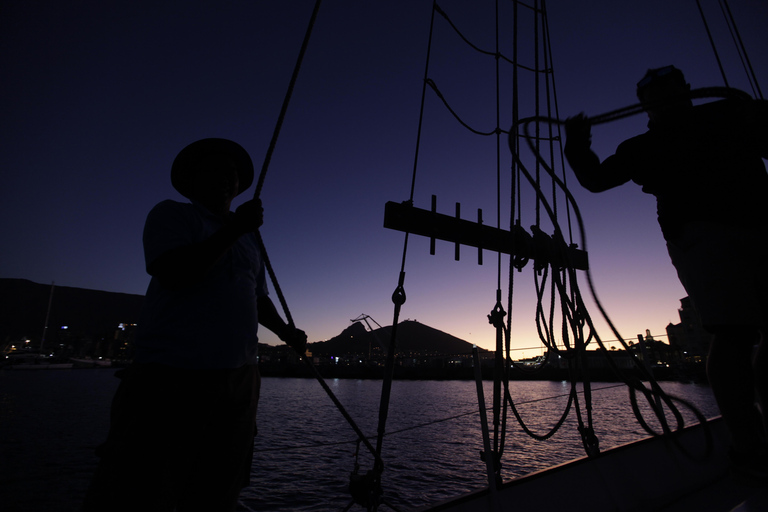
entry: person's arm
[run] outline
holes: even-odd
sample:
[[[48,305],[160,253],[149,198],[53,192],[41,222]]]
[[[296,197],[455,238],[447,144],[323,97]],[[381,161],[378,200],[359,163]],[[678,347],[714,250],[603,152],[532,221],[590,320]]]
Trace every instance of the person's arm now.
[[[164,286],[175,289],[187,287],[201,280],[242,235],[257,230],[263,222],[263,212],[260,200],[253,200],[245,203],[238,208],[231,221],[226,224],[209,238],[201,242],[182,246],[169,250],[156,258],[147,265],[147,272],[154,277],[157,277]]]
[[[580,114],[567,120],[565,125],[566,129],[566,143],[564,152],[569,164],[581,185],[591,192],[601,192],[623,184],[630,180],[630,176],[626,169],[615,155],[607,158],[602,164],[599,158],[591,149],[591,124],[586,116]]]
[[[257,304],[259,323],[273,332],[283,341],[290,346],[300,354],[304,354],[306,350],[307,336],[303,331],[292,326],[285,322],[279,314],[272,300],[267,296],[259,296]]]

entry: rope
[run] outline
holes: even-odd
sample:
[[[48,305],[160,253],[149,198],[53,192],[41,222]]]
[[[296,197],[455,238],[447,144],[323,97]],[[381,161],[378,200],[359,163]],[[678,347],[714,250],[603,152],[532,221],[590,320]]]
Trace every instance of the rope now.
[[[543,268],[544,274],[541,284],[537,282],[537,293],[539,297],[537,315],[537,325],[540,333],[553,353],[562,352],[555,344],[555,331],[549,327],[553,322],[555,314],[555,298],[558,294],[564,298],[561,310],[566,322],[563,327],[564,339],[569,340],[569,335],[565,325],[570,325],[576,338],[583,322],[576,311],[570,312],[576,302],[573,298],[568,301],[568,283],[575,282],[575,276],[570,280],[565,272],[562,278],[553,269],[553,276],[549,279],[549,268]],[[499,87],[498,78],[500,61],[504,61],[513,65],[513,79],[516,84],[518,66],[535,73],[536,91],[536,114],[539,115],[539,77],[541,73],[548,75],[551,71],[551,49],[544,3],[537,0],[531,8],[534,14],[536,40],[539,40],[539,24],[542,24],[542,33],[546,42],[542,69],[539,60],[539,49],[535,54],[535,64],[534,68],[523,66],[517,63],[517,46],[513,45],[515,52],[514,58],[510,59],[501,54],[498,45],[498,4],[497,8],[497,43],[495,52],[482,50],[465,36],[451,20],[449,16],[434,2],[433,23],[435,12],[443,17],[464,42],[470,47],[481,54],[494,56],[496,60],[497,77],[497,97]],[[494,448],[500,453],[503,448],[503,440],[499,441],[499,436],[504,437],[506,429],[506,407],[510,402],[508,388],[508,371],[501,354],[498,364],[499,370],[495,371],[493,408],[494,416]],[[481,130],[473,127],[462,119],[434,82],[425,71],[424,85],[431,88],[446,108],[463,127],[472,133],[483,136],[496,135],[498,140],[502,133],[507,133],[511,141],[513,134],[502,129],[499,124],[499,115],[500,103],[497,98],[497,118],[496,127],[492,130]],[[503,354],[505,344],[507,348],[507,360],[511,362],[510,351],[510,323],[505,330],[502,326],[497,337],[497,353]],[[560,133],[554,134],[550,125],[548,136],[544,137],[537,131],[535,138],[537,155],[539,150],[539,141],[549,141],[549,152],[554,157],[554,142],[561,140]],[[577,411],[580,431],[591,431],[591,406],[588,391],[586,399],[588,426],[583,425],[581,412]],[[513,267],[524,263],[510,259],[510,281],[509,308],[511,312],[513,288]],[[579,407],[578,400],[574,399],[570,400],[561,420],[552,432],[538,437],[547,438],[553,434],[565,419],[572,403]],[[502,311],[499,298],[501,287],[501,255],[499,255],[498,269],[497,304],[494,310]],[[543,308],[544,294],[549,282],[551,306],[547,313]],[[540,225],[540,214],[543,197],[537,197],[536,225]],[[554,93],[554,84],[547,79],[545,83],[547,99]],[[511,196],[513,200],[512,217],[514,225],[514,205],[515,191],[519,196],[519,189],[515,190],[515,181],[513,178]],[[517,120],[517,91],[514,85],[513,114]],[[534,187],[539,187],[541,167],[538,160]],[[505,385],[505,395],[501,397],[499,388],[502,378]],[[500,166],[497,172],[497,188],[500,188]],[[556,202],[551,216],[557,217],[557,206]],[[497,146],[497,166],[500,165],[500,152]],[[547,108],[547,116],[553,115],[549,102]],[[517,16],[515,16],[515,40],[517,36]],[[568,216],[569,234],[571,231],[570,210]],[[500,195],[497,190],[497,206],[500,205]],[[430,48],[432,43],[432,31],[430,31]],[[557,186],[553,182],[553,196]],[[422,96],[422,117],[424,106],[424,100]],[[516,13],[518,2],[513,3]],[[499,410],[502,403],[504,408],[503,413]],[[523,429],[529,431],[523,422]],[[426,66],[428,71],[429,53]],[[588,341],[593,338],[590,332]],[[411,202],[414,195],[412,187]],[[519,162],[512,162],[517,167]],[[519,210],[520,201],[516,202]],[[586,342],[579,344],[586,347]],[[422,121],[420,117],[420,134]],[[562,155],[562,144],[559,151]],[[510,314],[507,322],[511,322]]]
[[[409,233],[405,232],[401,265],[397,286],[391,297],[394,307],[392,328],[385,367],[385,376],[382,386],[382,391],[379,409],[379,415],[377,444],[375,454],[377,458],[377,463],[374,470],[378,478],[383,470],[381,462],[381,453],[385,434],[389,403],[391,395],[391,387],[394,374],[395,357],[399,319],[402,306],[406,300],[406,295],[404,286],[405,280],[405,270]],[[423,126],[427,81],[431,51],[432,37],[434,29],[436,0],[434,0],[433,5],[425,64],[424,81],[422,88],[421,102],[411,183],[409,202],[413,203],[418,164],[421,137]]]
[[[738,51],[738,53],[754,94],[758,98],[763,99],[763,95],[761,90],[755,73],[743,42],[734,19],[727,0],[720,0],[722,10]]]
[[[505,132],[499,128],[489,131],[481,131],[472,127],[467,123],[461,119],[457,112],[453,109],[440,91],[435,83],[432,79],[427,79],[426,84],[430,86],[444,105],[457,121],[468,130],[478,135],[487,136]]]
[[[763,96],[753,68],[729,6],[727,0],[719,0],[720,9],[734,44],[737,53],[743,67],[754,96],[762,100]],[[700,0],[696,0],[697,6],[708,38],[711,46],[725,86],[729,87],[725,71],[719,55],[718,50],[711,32],[703,9]]]
[[[269,166],[290,101],[301,67],[322,0],[317,0],[314,7],[286,93],[281,109],[262,167],[254,194],[254,200],[260,196]],[[309,358],[304,354],[300,354],[300,358],[310,370],[313,375],[361,441],[380,464],[380,456],[374,448],[330,388]],[[294,329],[295,324],[286,300],[278,281],[265,247],[260,232],[255,232],[262,257],[289,326]]]
[[[497,50],[493,52],[482,49],[473,43],[460,31],[456,25],[441,7],[435,3],[435,11],[443,17],[454,30],[457,34],[469,47],[482,54],[494,57],[494,58],[504,60],[510,64],[518,66],[529,71],[535,71],[534,68],[528,67],[518,63],[513,59],[508,58]]]
[[[271,159],[273,153],[275,148],[293,91],[303,60],[320,7],[322,0],[316,0],[316,1],[300,50],[283,102],[279,116],[267,151],[265,157],[254,194],[254,198],[258,198],[261,192]]]
[[[537,298],[536,325],[541,337],[550,348],[548,356],[560,352],[554,341],[555,335],[554,329],[549,327],[554,321],[556,291],[562,298],[563,304],[561,312],[564,318],[563,331],[563,338],[568,346],[569,335],[566,325],[571,324],[575,332],[577,322],[569,320],[570,314],[566,306],[567,296],[563,278],[553,268],[551,280],[549,276],[550,268],[545,266],[534,273]],[[533,6],[523,5],[534,11],[534,32],[537,43],[534,68],[520,67],[535,73],[535,107],[538,115],[540,99],[539,72],[546,76],[544,97],[553,100],[556,113],[557,103],[556,91],[552,69],[552,57],[545,1],[537,2]],[[548,439],[558,430],[567,416],[572,406],[577,408],[580,432],[588,429],[582,425],[578,399],[571,397],[560,421],[546,434],[537,434],[531,431],[517,412],[509,394],[509,377],[507,368],[517,368],[528,374],[537,372],[546,365],[546,361],[537,368],[530,369],[511,360],[511,333],[512,317],[510,313],[504,333],[506,337],[506,361],[504,378],[505,392],[505,408],[503,413],[505,417],[507,403],[511,405],[512,410],[521,426],[526,433],[539,440]],[[512,201],[510,225],[520,225],[521,213],[520,187],[515,186],[520,180],[520,172],[517,161],[512,161]],[[512,311],[514,291],[514,268],[521,269],[527,263],[510,257],[508,307]],[[554,134],[550,125],[547,136],[543,136],[537,129],[535,137],[538,152],[539,141],[548,141],[550,157],[554,161],[554,142],[561,140],[560,133]],[[517,65],[513,69],[513,124],[517,123]],[[515,21],[514,32],[515,51],[514,62],[518,61],[517,52],[517,10],[518,2],[514,2]],[[543,307],[544,295],[548,281],[550,289],[550,306],[548,314]],[[536,226],[540,225],[540,200],[537,196],[536,217]],[[556,187],[553,183],[552,194],[555,199],[554,214],[557,217]],[[548,101],[546,106],[548,116],[552,116],[552,102]],[[538,48],[539,33],[544,40],[543,50]],[[538,162],[535,183],[540,184],[540,171]],[[571,232],[570,210],[567,209],[569,232]],[[587,397],[588,418],[591,410],[589,395]],[[543,68],[539,63],[539,54],[543,54]],[[515,220],[515,204],[517,204],[517,220]],[[517,148],[517,136],[514,143]],[[562,144],[559,149],[562,156]],[[510,143],[514,141],[511,134]],[[501,279],[499,268],[499,284]]]
[[[725,72],[716,46],[705,15],[701,4],[700,0],[696,0],[697,6],[704,25],[705,30],[711,46],[719,69],[725,86],[727,87],[729,86]]]
[[[388,437],[454,420],[479,414],[477,408],[464,412],[403,428],[389,432],[385,434]],[[254,453],[265,453],[281,451],[290,451],[329,447],[351,444],[357,444],[360,439],[348,439],[350,440],[322,443],[308,444],[297,446],[269,447],[271,448],[256,449]],[[540,398],[525,400],[517,402],[518,406],[532,404],[571,396],[571,392],[568,393],[555,395]],[[600,387],[593,391],[602,391],[624,386],[623,383]],[[368,436],[368,439],[373,439],[374,436]]]
[[[498,4],[497,9],[497,40],[495,53],[482,50],[464,35],[440,6],[434,1],[425,68],[416,150],[409,202],[413,202],[420,141],[423,123],[426,87],[431,88],[447,109],[464,128],[475,134],[485,136],[506,134],[513,157],[513,171],[517,172],[512,181],[512,226],[520,222],[515,220],[514,207],[520,208],[518,181],[522,173],[536,192],[536,226],[540,225],[542,212],[555,226],[554,237],[558,245],[566,246],[558,222],[557,191],[563,191],[568,214],[568,238],[573,239],[572,210],[584,250],[586,250],[586,236],[578,207],[565,182],[566,177],[562,146],[560,150],[563,179],[559,179],[541,156],[540,141],[550,140],[550,161],[555,161],[553,142],[562,140],[560,128],[563,123],[553,118],[551,106],[548,101],[546,116],[541,115],[539,109],[539,74],[551,72],[551,49],[545,5],[537,0],[533,7],[537,42],[540,18],[545,42],[543,69],[540,69],[538,46],[534,68],[519,66],[535,73],[536,91],[536,116],[522,121],[517,119],[517,44],[512,60],[501,54],[498,45]],[[640,379],[629,379],[623,376],[598,334],[581,296],[574,269],[567,264],[561,269],[551,268],[547,265],[537,269],[535,280],[537,298],[536,323],[539,334],[550,355],[558,354],[570,360],[572,390],[566,408],[554,428],[543,434],[534,433],[525,424],[510,396],[506,363],[502,375],[504,380],[503,415],[500,426],[502,438],[505,432],[506,410],[508,404],[526,434],[539,439],[548,439],[563,424],[572,407],[576,410],[578,424],[587,453],[594,456],[598,451],[598,443],[592,425],[591,387],[584,358],[588,345],[594,341],[606,352],[610,366],[629,388],[633,411],[642,427],[650,434],[657,435],[644,419],[637,403],[637,392],[645,397],[661,424],[663,433],[672,431],[659,404],[663,404],[671,410],[677,425],[675,429],[682,428],[683,421],[677,405],[688,407],[699,417],[700,413],[687,402],[666,395],[633,354],[638,367],[646,380],[651,381],[649,389]],[[497,121],[494,130],[479,130],[464,121],[444,96],[435,82],[428,75],[436,13],[441,16],[468,46],[481,54],[495,56],[497,72]],[[498,113],[498,67],[501,60],[513,64],[513,112],[514,122],[509,132],[500,128]],[[399,283],[393,295],[395,306],[392,336],[387,364],[389,369],[394,350],[397,325],[401,307],[405,300],[404,282],[408,237],[406,232]],[[528,145],[536,156],[536,177],[530,174],[520,159],[517,144],[517,128],[522,125]],[[593,124],[605,123],[644,112],[644,106],[637,104],[590,118]],[[385,380],[380,409],[379,435],[377,445],[378,454],[385,434],[386,409],[389,399],[389,386]],[[745,93],[725,88],[711,88],[692,92],[691,98],[721,94],[725,97],[745,97]],[[601,313],[622,345],[627,346],[611,322],[597,297],[589,269],[587,275],[591,293]],[[503,448],[503,440],[498,444],[500,409],[494,393],[494,447],[500,452]],[[540,175],[542,170],[552,177],[552,204],[542,193]],[[507,361],[511,363],[510,348],[511,314],[499,340],[497,350],[503,351],[503,335],[506,335]],[[509,308],[511,312],[515,268],[523,263],[510,258],[509,277]],[[579,377],[584,380],[584,412],[574,391]],[[561,333],[562,347],[558,345],[554,322],[557,312],[562,318]],[[498,300],[501,286],[501,261],[499,256],[496,310],[503,311]],[[555,94],[554,80],[545,82],[547,98]],[[540,122],[548,122],[548,136],[543,136],[539,131]],[[537,122],[535,135],[531,136],[528,131],[530,122]],[[543,304],[548,289],[550,305],[547,310]],[[517,16],[515,16],[515,42],[517,37]],[[514,2],[515,14],[519,2]],[[559,115],[555,101],[555,116]],[[575,374],[579,368],[583,375]],[[559,311],[556,303],[559,297]],[[498,376],[494,384],[495,392]]]
[[[675,431],[684,427],[684,421],[675,403],[683,405],[694,413],[701,423],[706,423],[702,414],[691,404],[685,400],[667,395],[633,353],[621,336],[605,310],[596,293],[590,269],[586,269],[586,275],[591,294],[603,317],[618,340],[634,359],[638,369],[643,375],[644,379],[650,382],[651,389],[647,388],[640,379],[627,379],[613,360],[608,349],[602,342],[583,303],[576,281],[572,279],[575,301],[574,305],[583,312],[585,322],[600,347],[607,356],[609,364],[617,375],[629,388],[633,411],[641,426],[651,435],[660,435],[647,424],[637,404],[636,395],[638,391],[643,394],[662,425],[663,434],[672,432],[667,423],[664,413],[657,404],[657,400],[662,400],[673,414],[677,423]],[[528,125],[533,122],[541,123],[564,124],[562,120],[539,117],[531,117],[520,121],[516,124],[523,127],[529,147],[543,167],[562,190],[573,209],[579,230],[582,249],[586,251],[586,238],[583,221],[578,206],[570,192],[564,184],[536,151],[528,131]],[[705,88],[692,91],[689,96],[693,98],[721,97],[730,98],[751,98],[744,92],[727,88]],[[642,112],[644,108],[639,104],[589,118],[593,124],[601,124]],[[536,188],[536,181],[520,160],[519,154],[514,150],[513,135],[517,130],[517,125],[510,129],[509,145],[515,160],[528,181]],[[557,227],[557,219],[539,187],[535,189],[551,221]]]

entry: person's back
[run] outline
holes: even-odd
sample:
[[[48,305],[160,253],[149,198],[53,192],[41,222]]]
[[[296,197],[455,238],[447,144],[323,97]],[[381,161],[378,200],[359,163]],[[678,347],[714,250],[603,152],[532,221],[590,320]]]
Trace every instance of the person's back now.
[[[693,221],[707,221],[756,224],[765,222],[767,210],[760,205],[768,193],[768,177],[761,156],[761,143],[758,139],[758,117],[755,111],[756,102],[739,100],[725,100],[693,107],[668,120],[651,125],[649,131],[620,145],[616,153],[623,161],[619,164],[631,168],[631,180],[642,186],[644,191],[657,197],[659,220],[664,232],[676,233],[682,224]]]

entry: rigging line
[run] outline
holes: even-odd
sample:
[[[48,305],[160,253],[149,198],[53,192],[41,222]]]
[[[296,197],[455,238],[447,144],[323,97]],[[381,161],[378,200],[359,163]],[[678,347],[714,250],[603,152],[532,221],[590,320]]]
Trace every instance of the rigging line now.
[[[540,103],[539,66],[539,41],[538,32],[539,26],[538,21],[539,17],[538,0],[534,0],[534,49],[533,47],[535,68],[537,72],[534,75],[534,109],[536,117],[540,115]],[[536,132],[534,138],[536,149],[536,153],[540,154],[540,124],[537,123],[535,127]],[[535,208],[536,215],[535,226],[540,227],[541,207],[540,201],[537,195],[536,210]],[[540,172],[541,168],[540,163],[537,159],[535,171],[536,181],[536,187],[540,186]]]
[[[722,63],[716,46],[703,10],[700,0],[696,0],[697,6],[699,11],[711,46],[718,66],[725,85],[728,88],[728,83],[724,68]]]
[[[314,7],[289,84],[265,158],[254,194],[254,198],[259,198],[269,165],[287,110],[310,38],[322,0],[317,0]],[[379,458],[372,446],[346,410],[319,373],[315,367],[305,354],[300,354],[301,358],[312,371],[317,380],[360,439],[377,459]],[[295,326],[286,300],[277,280],[276,275],[267,254],[260,232],[256,231],[256,236],[263,259],[288,323],[291,327]]]
[[[543,36],[545,40],[545,56],[546,62],[545,66],[550,70],[549,74],[551,82],[551,102],[554,107],[554,117],[559,118],[559,107],[556,83],[554,69],[555,69],[552,51],[551,36],[549,24],[548,12],[546,6],[546,1],[542,0],[542,22]],[[567,177],[564,154],[563,150],[561,125],[556,125],[557,133],[553,135],[551,129],[549,140],[555,141],[559,141],[558,148],[559,148],[560,168],[563,182],[567,185]],[[573,236],[571,214],[569,204],[566,200],[566,216],[568,231],[569,242],[573,242]],[[554,155],[551,155],[550,160],[554,162]],[[553,113],[549,112],[550,118]],[[553,195],[554,193],[554,183],[553,185]]]
[[[693,409],[699,419],[703,417],[693,406],[675,397],[671,397],[662,391],[652,375],[647,375],[653,389],[649,391],[640,383],[636,381],[625,381],[630,388],[630,394],[634,400],[634,394],[633,389],[641,390],[648,397],[648,392],[661,397],[676,417],[679,418],[679,413],[674,405],[673,400]],[[747,94],[737,90],[726,88],[708,88],[692,91],[688,96],[693,97],[709,97],[715,95],[729,97],[750,98]],[[577,205],[571,194],[548,166],[544,163],[545,168],[564,190],[566,197],[572,204],[577,220],[583,246],[586,250],[586,239],[583,222]],[[618,332],[602,306],[596,294],[591,276],[591,272],[587,269],[587,279],[594,299],[603,316],[613,332],[622,344],[627,347],[626,343]],[[530,122],[537,121],[563,123],[558,120],[546,120],[529,118],[520,122],[524,128],[529,146],[533,152],[534,147],[531,142],[527,127]],[[585,318],[599,345],[605,352],[609,353],[597,334],[589,316],[585,311]],[[656,434],[647,426],[633,401],[633,409],[641,425],[651,434]],[[520,167],[529,182],[533,183],[533,179],[520,162]],[[611,357],[608,357],[609,363],[616,372],[618,376],[622,376]],[[599,117],[605,119],[617,119],[614,111]],[[510,149],[514,148],[513,142],[514,138],[510,135]],[[552,218],[552,213],[545,201],[544,205]],[[513,158],[519,161],[519,155],[513,151]],[[579,294],[576,299],[584,306]],[[639,369],[642,373],[644,369],[643,365],[639,365]],[[618,109],[628,115],[626,112],[630,109]],[[536,193],[541,196],[541,191],[537,188]],[[541,160],[541,156],[536,153],[536,158]],[[514,125],[510,132],[514,133]],[[555,224],[557,219],[551,218]],[[651,402],[653,410],[657,411]],[[666,421],[661,417],[660,422]],[[604,120],[600,122],[608,122]]]
[[[721,8],[725,8],[726,20],[731,22],[728,25],[732,35],[735,35],[737,49],[749,81],[755,96],[763,100],[763,95],[758,82],[754,69],[748,56],[747,51],[742,39],[734,18],[731,11],[727,0],[721,0]]]
[[[592,395],[592,384],[590,376],[589,365],[586,356],[586,345],[582,337],[577,337],[574,341],[577,356],[582,366],[581,376],[583,380],[582,384],[584,393],[584,399],[587,418],[587,427],[586,431],[580,422],[579,430],[582,435],[582,439],[585,450],[590,457],[599,454],[599,442],[594,432],[593,404]],[[576,411],[581,423],[580,410],[577,403]],[[577,376],[574,370],[574,381]]]
[[[486,132],[481,131],[471,127],[471,126],[461,119],[461,118],[451,106],[440,91],[435,83],[433,79],[426,79],[425,83],[430,86],[445,106],[458,122],[468,130],[478,135],[487,136],[493,135],[499,132],[507,133],[499,128]]]
[[[509,382],[505,383],[505,401],[508,402],[518,422],[525,433],[536,440],[546,440],[553,436],[559,429],[566,419],[575,398],[578,393],[585,393],[577,390],[575,381],[571,381],[571,389],[568,393],[518,402],[516,407],[509,390]],[[528,427],[517,407],[523,405],[560,398],[569,397],[563,414],[560,419],[553,427],[550,431],[545,434],[537,434]],[[595,392],[626,386],[624,383],[597,388],[591,391]]]
[[[501,229],[501,133],[497,131],[501,128],[500,110],[501,99],[500,62],[498,56],[495,61],[495,71],[496,115],[496,128],[497,132],[496,143],[496,227]],[[499,4],[499,0],[496,0],[495,7],[496,11],[495,22],[495,45],[497,56],[500,48]],[[497,290],[501,290],[502,258],[502,253],[497,253]]]
[[[504,372],[503,355],[503,336],[497,325],[491,321],[495,328],[496,347],[495,354],[495,362],[493,372],[493,400],[492,405],[494,434],[493,439],[493,450],[495,457],[500,457],[503,451],[505,424],[504,418],[502,418],[502,401],[501,388],[502,372]],[[495,60],[495,117],[496,145],[497,215],[500,211],[501,149],[500,120],[501,116],[500,109],[500,61],[498,56]],[[499,0],[495,1],[494,31],[495,51],[499,55]],[[499,302],[500,278],[500,273],[497,274],[496,300],[492,309],[495,310]]]
[[[562,425],[567,417],[569,410],[573,406],[571,402],[575,399],[574,393],[582,393],[586,392],[575,390],[576,382],[571,381],[571,391],[568,393],[537,399],[518,402],[518,406],[558,398],[568,397],[569,399],[563,414],[561,418],[549,432],[543,435],[534,433],[527,425],[519,411],[516,407],[509,391],[509,382],[505,383],[505,399],[509,404],[518,422],[525,433],[536,440],[546,440],[553,436]],[[624,383],[597,388],[591,391],[596,392],[625,386],[625,383]]]
[[[501,132],[497,131],[501,128],[501,80],[500,59],[497,55],[495,62],[496,124],[497,133],[496,138],[496,206],[497,228],[501,228],[501,172],[502,168],[501,161],[502,143]],[[504,383],[508,382],[509,376],[509,370],[505,362],[505,336],[503,319],[493,323],[496,331],[497,345],[496,363],[501,371],[500,380]],[[496,449],[498,461],[504,453],[507,428],[507,404],[503,397],[500,381],[498,391],[494,390],[495,394],[494,399],[501,402],[501,411],[500,440]],[[496,303],[491,314],[500,314],[504,312],[501,303],[502,253],[497,253]],[[496,54],[500,55],[500,0],[495,1],[495,46]]]
[[[465,412],[419,424],[388,432],[384,435],[390,436],[427,427],[468,416],[479,415],[479,411],[475,408]],[[347,444],[354,444],[358,442],[358,439],[325,443],[308,444],[299,446],[277,447],[258,449],[255,451],[259,453],[265,452],[298,450],[342,445]],[[517,402],[517,406],[527,405],[568,397],[571,392],[561,394],[532,399],[523,400]],[[608,390],[618,387],[623,387],[625,383],[602,386],[593,390],[594,392]],[[367,436],[370,440],[375,436]],[[583,391],[577,391],[577,393],[583,393]]]
[[[511,325],[513,313],[513,303],[512,299],[515,281],[514,276],[515,258],[510,255],[508,269],[509,275],[508,282],[507,321],[505,325],[502,318],[499,322],[503,331],[503,335],[505,343],[504,366],[504,386],[505,397],[503,402],[504,406],[504,422],[506,433],[507,403],[506,397],[509,392],[509,374],[511,367],[506,363],[511,361]],[[517,122],[519,115],[518,67],[517,63],[518,57],[518,0],[513,0],[513,28],[512,32],[513,40],[512,95],[512,112],[513,122]],[[515,222],[516,190],[517,174],[514,159],[510,168],[510,214],[509,221],[511,230]],[[501,255],[499,253],[497,267],[497,301],[501,303],[501,285],[502,263]],[[500,198],[496,217],[501,218]],[[516,248],[513,236],[512,248],[514,253]],[[519,144],[517,137],[514,143]],[[500,196],[500,183],[498,187]]]
[[[740,46],[735,33],[735,23],[732,17],[729,18],[726,10],[726,6],[722,0],[719,0],[719,6],[727,27],[741,64],[744,69],[748,81],[752,90],[753,96],[755,93],[755,88],[745,62],[743,51],[744,49],[743,45]]]
[[[534,13],[535,63],[535,103],[536,113],[539,113],[540,103],[539,94],[540,96],[539,72],[544,73],[546,106],[548,115],[552,114],[550,83],[550,77],[553,73],[548,59],[551,55],[547,27],[546,9],[545,2],[536,0],[533,9]],[[542,309],[537,307],[537,320],[543,320],[548,339],[552,342],[553,332],[546,326],[553,323],[555,308],[555,289],[556,283],[553,278],[551,289],[551,296],[550,319],[548,323]],[[554,161],[554,141],[559,139],[555,139],[550,125],[547,138],[551,161]],[[514,274],[510,268],[510,292],[509,301],[511,309]],[[557,206],[556,185],[552,183],[553,196],[555,203],[555,215],[557,215]],[[510,347],[511,317],[506,330],[508,347]],[[537,127],[536,141],[538,151],[540,141],[545,140],[541,135]],[[537,201],[536,218],[536,226],[540,221],[540,208]],[[540,65],[540,54],[543,54],[544,64],[543,70]],[[540,27],[542,35],[542,48],[538,47],[540,43],[539,31]],[[542,322],[537,322],[540,335],[542,335]],[[539,183],[539,170],[537,161],[537,183]],[[562,329],[566,330],[565,322]],[[570,227],[570,215],[569,217],[569,229]]]
[[[263,448],[254,450],[256,453],[260,453],[280,451],[288,451],[310,449],[344,445],[357,443],[359,439],[348,439],[350,440],[322,443],[308,444],[297,446],[290,446]],[[465,417],[479,414],[478,410],[475,408],[465,412],[400,429],[385,433],[387,437],[427,427]],[[519,401],[517,403],[518,406],[528,405],[561,398],[568,397],[570,393],[561,394]],[[612,389],[618,387],[623,387],[624,383],[604,386],[592,390],[595,392]],[[577,393],[583,393],[583,391],[577,391]],[[367,436],[371,439],[375,436]]]
[[[394,374],[396,344],[399,319],[402,306],[406,300],[404,287],[405,275],[405,267],[409,235],[406,231],[404,238],[403,251],[399,276],[398,285],[392,295],[392,299],[394,306],[393,321],[387,358],[385,364],[385,377],[382,383],[382,390],[379,408],[379,418],[377,430],[377,441],[375,455],[377,460],[374,466],[374,479],[378,481],[383,470],[383,463],[381,459],[381,455],[391,393],[391,387]],[[423,127],[424,111],[426,92],[426,84],[429,68],[434,29],[436,0],[433,1],[427,50],[425,61],[424,82],[422,86],[422,94],[412,175],[412,180],[409,201],[412,205],[414,196],[421,136]]]
[[[253,198],[259,198],[273,152],[278,138],[299,73],[303,60],[317,16],[322,0],[316,0],[315,4],[299,53],[286,93],[281,109],[262,167]]]
[[[513,312],[513,299],[515,279],[515,258],[510,256],[509,260],[508,269],[507,320],[504,332],[506,338],[507,352],[507,359],[511,360],[511,328]],[[510,167],[510,209],[509,224],[511,229],[516,224],[515,210],[517,209],[519,220],[520,208],[519,173],[516,162],[513,158]],[[514,126],[519,120],[518,66],[514,65],[512,71],[512,114]],[[513,28],[512,32],[513,40],[513,60],[517,62],[518,54],[518,0],[513,0]],[[515,151],[519,151],[519,140],[516,136],[512,143]],[[516,249],[513,236],[513,249]]]
[[[367,439],[358,426],[327,384],[311,360],[304,354],[299,354],[300,358],[310,370],[317,381],[321,386],[350,426],[377,460],[380,460],[380,456]],[[268,256],[264,247],[262,238],[257,230],[256,234],[263,260],[267,269],[289,325],[293,327],[295,325],[283,293],[276,278],[275,274]]]
[[[513,158],[518,161],[519,168],[528,181],[534,186],[536,194],[540,197],[543,206],[556,228],[556,235],[559,230],[556,219],[540,188],[535,188],[535,180],[524,166],[517,153],[513,153]],[[567,199],[572,202],[574,213],[576,217],[583,247],[586,251],[586,236],[583,222],[577,204],[568,190],[564,189]],[[587,278],[594,298],[605,319],[617,337],[621,338],[598,299],[592,283],[590,270],[587,269]],[[585,312],[585,318],[591,330],[595,335],[596,340],[603,350],[607,352],[596,333],[594,326],[584,307],[577,285],[573,288],[576,292],[576,297]],[[521,121],[526,134],[526,138],[530,149],[535,152],[535,147],[528,132],[528,126],[530,122],[537,121],[561,122],[557,120],[543,120],[539,118],[528,118]],[[540,154],[536,153],[536,159],[542,160],[542,164],[553,180],[557,180],[559,186],[563,187],[562,183],[542,159]],[[609,357],[608,362],[620,378],[630,385],[629,381],[625,379],[613,361]],[[647,425],[642,419],[638,418],[641,425],[646,429]],[[639,371],[644,372],[644,367],[638,363]],[[648,380],[655,382],[652,375],[647,375]],[[664,398],[673,409],[675,405]],[[660,388],[653,391],[661,392]],[[510,129],[510,135],[514,131]],[[514,138],[510,136],[510,142]],[[654,433],[650,429],[648,433]],[[637,408],[632,409],[637,412]]]
[[[429,70],[434,29],[435,19],[435,8],[437,4],[437,0],[433,0],[433,7],[430,24],[425,61],[424,77],[422,85],[422,89],[414,155],[408,203],[413,204],[414,200],[421,140],[423,129],[427,80]],[[400,269],[399,282],[396,292],[401,289],[404,303],[404,290],[402,290],[405,276],[405,268],[409,238],[409,234],[407,231],[404,235],[403,250]],[[398,308],[396,306],[395,317],[393,323],[393,329],[397,324],[397,320],[399,316]]]
[[[507,401],[518,423],[525,433],[536,440],[543,441],[552,437],[560,428],[564,423],[573,405],[575,397],[575,388],[572,384],[571,389],[568,395],[568,400],[563,413],[559,419],[551,429],[546,434],[537,434],[530,429],[525,422],[511,397],[508,386],[505,386],[505,401]]]
[[[302,355],[301,358],[312,371],[316,379],[320,384],[334,403],[342,415],[358,436],[358,440],[362,442],[374,457],[378,463],[381,463],[380,453],[375,449],[354,421],[346,410],[319,373],[316,367],[312,363],[306,355]]]
[[[353,440],[349,440],[325,443],[308,444],[299,446],[279,447],[275,447],[255,450],[255,453],[259,453],[279,451],[287,451],[300,450],[338,446],[349,444],[355,444],[359,442],[359,438]],[[387,437],[423,428],[472,415],[478,415],[479,413],[476,409],[470,411],[416,425],[385,433]],[[376,436],[368,436],[368,439],[374,439]]]
[[[520,67],[529,71],[536,71],[532,68],[521,64],[516,64],[514,60],[507,57],[499,50],[498,45],[495,52],[484,50],[473,43],[461,32],[457,26],[440,6],[436,4],[436,10],[448,23],[462,40],[470,47],[479,53],[489,56],[494,56],[497,60],[499,59],[503,60],[510,64],[520,66]]]
[[[424,76],[422,86],[422,90],[419,117],[417,131],[416,143],[412,173],[411,187],[410,190],[409,201],[413,203],[414,198],[421,139],[423,130],[423,126],[426,97],[427,84],[430,64],[433,38],[435,21],[435,10],[437,7],[437,1],[434,0],[430,24],[425,62]],[[404,261],[401,270],[401,272],[404,268]]]

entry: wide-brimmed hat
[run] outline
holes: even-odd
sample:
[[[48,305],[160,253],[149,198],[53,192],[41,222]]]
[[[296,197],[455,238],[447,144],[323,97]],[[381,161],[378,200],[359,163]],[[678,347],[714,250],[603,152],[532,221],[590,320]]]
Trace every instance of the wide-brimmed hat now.
[[[252,160],[246,150],[238,144],[230,140],[218,138],[205,138],[192,143],[180,151],[173,162],[171,172],[171,179],[173,187],[184,196],[189,198],[191,193],[191,179],[194,171],[202,160],[209,157],[218,155],[233,162],[238,172],[239,186],[238,194],[249,188],[253,181],[254,171]]]

